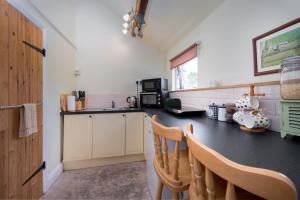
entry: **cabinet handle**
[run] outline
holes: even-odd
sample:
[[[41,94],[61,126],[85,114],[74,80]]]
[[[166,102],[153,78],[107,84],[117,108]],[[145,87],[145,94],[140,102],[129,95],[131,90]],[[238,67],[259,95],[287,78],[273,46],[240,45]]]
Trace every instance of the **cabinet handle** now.
[[[123,114],[123,117],[125,117],[125,114]]]
[[[91,114],[90,116],[89,114],[89,118],[92,118]]]

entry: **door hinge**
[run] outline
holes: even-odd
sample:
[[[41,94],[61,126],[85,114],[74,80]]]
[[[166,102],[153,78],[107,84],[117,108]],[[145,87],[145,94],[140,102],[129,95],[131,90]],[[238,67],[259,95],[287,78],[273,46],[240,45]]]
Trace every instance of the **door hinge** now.
[[[22,184],[23,186],[27,183],[35,176],[41,171],[45,169],[46,169],[46,162],[44,161],[43,163],[31,176]]]
[[[46,57],[46,50],[45,49],[41,49],[36,46],[33,45],[25,41],[23,41],[24,44],[32,48],[43,55],[43,57]]]

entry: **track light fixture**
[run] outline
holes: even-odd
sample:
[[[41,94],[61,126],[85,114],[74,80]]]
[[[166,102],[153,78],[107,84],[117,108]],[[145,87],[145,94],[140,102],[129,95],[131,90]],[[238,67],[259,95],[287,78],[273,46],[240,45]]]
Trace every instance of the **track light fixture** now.
[[[134,11],[133,7],[130,12],[126,13],[123,17],[124,22],[123,25],[123,34],[128,34],[126,33],[130,32],[132,37],[133,37],[137,36],[141,38],[143,37],[143,33],[142,29],[145,24],[146,24],[144,19],[148,2],[148,0],[136,0],[136,7]]]

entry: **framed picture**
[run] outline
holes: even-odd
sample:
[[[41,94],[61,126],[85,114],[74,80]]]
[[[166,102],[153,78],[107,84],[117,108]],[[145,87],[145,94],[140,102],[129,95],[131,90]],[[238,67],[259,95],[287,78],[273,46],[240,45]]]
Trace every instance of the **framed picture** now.
[[[269,74],[276,73],[280,72],[282,60],[287,59],[285,58],[296,56],[300,56],[300,17],[294,20],[275,29],[268,32],[257,37],[252,40],[253,45],[254,67],[254,75],[256,76]]]

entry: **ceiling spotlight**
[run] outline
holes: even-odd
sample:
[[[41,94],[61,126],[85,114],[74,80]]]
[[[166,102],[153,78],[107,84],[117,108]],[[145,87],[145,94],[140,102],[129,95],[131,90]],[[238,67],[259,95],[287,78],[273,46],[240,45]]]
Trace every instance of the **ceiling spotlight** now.
[[[126,35],[128,31],[127,29],[123,29],[122,31],[124,35]]]
[[[126,30],[129,26],[129,25],[126,21],[123,25],[123,26]]]
[[[128,22],[130,17],[130,15],[129,14],[125,14],[123,17],[124,21]]]

